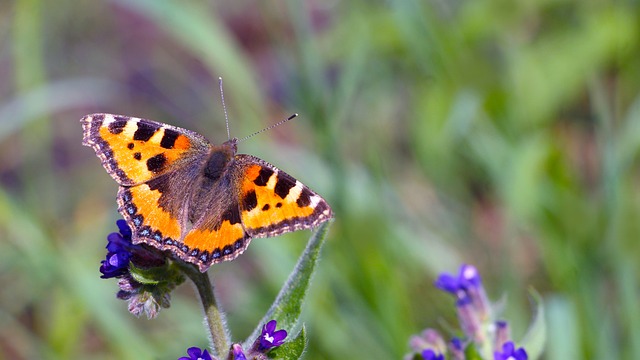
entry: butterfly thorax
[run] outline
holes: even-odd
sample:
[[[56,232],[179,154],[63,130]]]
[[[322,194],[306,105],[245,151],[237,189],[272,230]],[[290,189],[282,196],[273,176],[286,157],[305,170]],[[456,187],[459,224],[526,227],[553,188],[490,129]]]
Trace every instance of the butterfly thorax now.
[[[203,174],[206,179],[205,181],[216,182],[222,175],[227,165],[234,157],[237,151],[237,138],[233,138],[220,145],[211,146],[206,162],[203,169]]]

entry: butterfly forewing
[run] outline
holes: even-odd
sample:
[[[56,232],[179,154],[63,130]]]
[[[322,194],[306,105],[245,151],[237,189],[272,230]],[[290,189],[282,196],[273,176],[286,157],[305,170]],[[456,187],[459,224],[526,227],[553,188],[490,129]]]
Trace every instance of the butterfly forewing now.
[[[84,132],[83,144],[93,148],[107,171],[120,185],[129,186],[143,183],[179,167],[187,168],[201,156],[205,154],[209,144],[205,138],[194,132],[145,119],[108,114],[95,114],[86,116],[81,120]]]

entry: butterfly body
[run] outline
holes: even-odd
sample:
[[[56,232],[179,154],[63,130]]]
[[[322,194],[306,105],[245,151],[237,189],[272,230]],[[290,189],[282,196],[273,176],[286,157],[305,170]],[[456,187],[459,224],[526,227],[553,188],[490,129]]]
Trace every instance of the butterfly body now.
[[[107,171],[120,186],[117,195],[118,209],[133,230],[133,242],[147,244],[162,250],[169,251],[182,260],[196,264],[201,271],[206,271],[211,264],[234,259],[246,249],[252,238],[276,236],[286,232],[312,228],[332,218],[332,212],[325,200],[295,179],[272,165],[254,156],[237,153],[237,139],[232,139],[220,145],[215,145],[199,134],[188,130],[149,120],[110,114],[86,115],[81,121],[84,133],[83,144],[93,148]]]

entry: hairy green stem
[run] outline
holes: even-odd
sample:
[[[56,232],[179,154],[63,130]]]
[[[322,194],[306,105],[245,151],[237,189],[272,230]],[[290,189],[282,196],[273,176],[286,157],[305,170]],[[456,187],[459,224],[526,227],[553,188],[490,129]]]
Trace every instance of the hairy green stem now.
[[[196,267],[191,264],[181,264],[181,268],[186,275],[193,281],[198,291],[203,308],[207,325],[211,336],[213,352],[220,356],[226,353],[229,349],[230,336],[225,325],[224,313],[220,309],[215,298],[214,289],[207,272],[201,273]]]

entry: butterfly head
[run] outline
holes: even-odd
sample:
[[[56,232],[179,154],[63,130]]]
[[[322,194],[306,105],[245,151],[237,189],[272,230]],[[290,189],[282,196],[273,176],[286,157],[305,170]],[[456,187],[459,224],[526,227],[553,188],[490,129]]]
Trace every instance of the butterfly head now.
[[[228,140],[221,145],[226,148],[227,148],[235,155],[236,152],[237,154],[237,143],[239,142],[238,138],[235,137]]]

